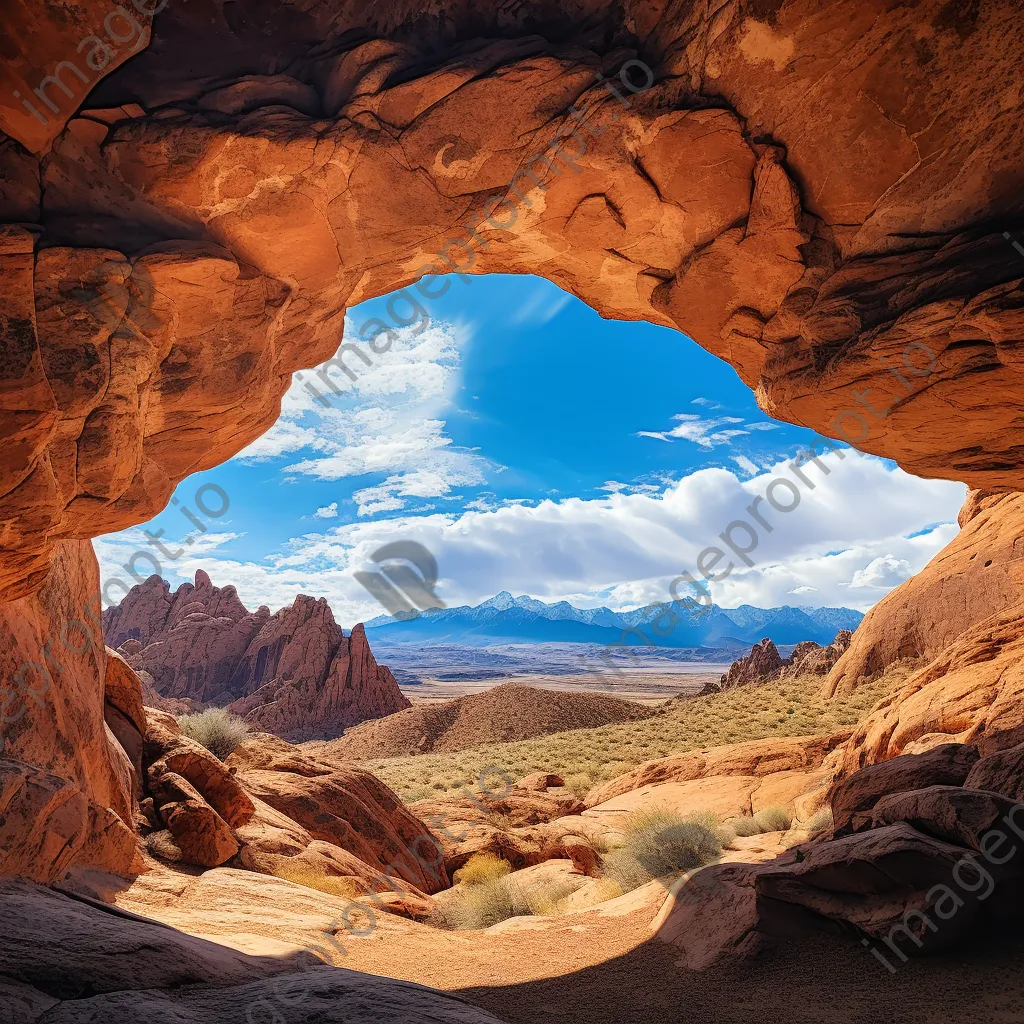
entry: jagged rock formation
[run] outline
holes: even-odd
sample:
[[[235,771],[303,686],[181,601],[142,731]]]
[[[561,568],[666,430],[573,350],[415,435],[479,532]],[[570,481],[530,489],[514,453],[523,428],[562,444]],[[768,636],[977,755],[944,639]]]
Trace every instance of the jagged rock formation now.
[[[797,644],[789,657],[783,660],[772,640],[765,638],[752,647],[750,654],[733,662],[727,673],[722,675],[718,689],[727,689],[737,686],[755,684],[789,676],[808,675],[826,675],[849,648],[854,634],[848,630],[840,630],[832,644],[823,647],[814,641],[803,641]]]
[[[329,738],[360,722],[389,715],[410,706],[388,668],[376,664],[360,623],[346,639],[325,600],[299,595],[292,605],[271,615],[266,605],[250,614],[232,586],[215,588],[204,571],[197,571],[195,585],[184,583],[172,594],[166,581],[155,575],[132,589],[121,603],[103,612],[105,633],[111,643],[119,643],[122,656],[162,698],[223,705],[262,730],[291,739]]]

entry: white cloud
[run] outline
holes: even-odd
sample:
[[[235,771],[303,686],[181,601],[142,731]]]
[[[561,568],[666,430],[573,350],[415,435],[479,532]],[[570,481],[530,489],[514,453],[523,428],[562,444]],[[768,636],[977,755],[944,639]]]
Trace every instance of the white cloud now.
[[[759,528],[747,510],[777,476],[795,480],[783,462],[747,480],[724,468],[702,469],[665,486],[656,494],[616,493],[594,500],[572,498],[467,510],[459,514],[403,515],[393,519],[346,524],[293,539],[285,549],[258,563],[225,560],[215,551],[188,561],[189,568],[203,567],[217,583],[233,582],[249,605],[289,603],[299,591],[327,597],[341,622],[347,626],[381,611],[350,574],[370,564],[372,552],[389,540],[418,540],[436,556],[440,572],[439,595],[448,605],[475,604],[504,589],[545,599],[624,608],[666,599],[669,581],[685,569],[698,577],[697,556],[707,545],[728,550],[719,535],[729,531],[740,547],[750,539],[735,522],[746,519],[758,532],[749,567],[730,552],[716,568],[734,565],[726,579],[710,584],[714,599],[720,606],[845,605],[866,610],[906,573],[917,572],[958,533],[954,519],[967,491],[962,484],[915,478],[879,460],[845,449],[843,459],[832,453],[822,458],[827,476],[811,462],[803,471],[815,488],[799,487],[800,502],[791,512],[779,512],[763,500],[755,507],[772,529]],[[860,572],[865,585],[850,586]],[[938,519],[942,524],[923,534]],[[389,498],[383,490],[374,500]]]
[[[744,455],[730,457],[736,464],[749,475],[753,475],[759,472],[759,467],[750,459]]]
[[[883,556],[876,557],[863,568],[855,572],[849,584],[851,588],[869,587],[888,591],[913,575],[913,571],[907,558],[899,558],[888,552]]]
[[[337,518],[338,514],[338,502],[333,502],[328,505],[317,509],[312,518],[323,519],[330,519]]]
[[[406,328],[395,331],[396,339],[390,350],[378,355],[361,343],[358,349],[367,355],[368,365],[350,350],[344,354],[344,364],[296,374],[282,404],[282,416],[270,431],[235,457],[244,462],[260,461],[294,452],[302,456],[282,472],[327,481],[376,474],[385,479],[355,492],[359,516],[405,509],[407,498],[453,498],[453,488],[484,484],[486,470],[500,471],[474,450],[457,447],[447,435],[443,411],[452,407],[459,388],[460,346],[466,345],[470,332],[447,325],[434,325],[424,329]]]
[[[746,435],[752,430],[763,431],[777,428],[775,424],[764,421],[745,423],[742,417],[725,416],[708,418],[692,413],[680,413],[672,416],[677,425],[668,431],[638,431],[637,436],[648,437],[670,442],[676,439],[686,440],[708,449],[732,443],[734,438]],[[743,429],[738,429],[737,424],[743,424]]]

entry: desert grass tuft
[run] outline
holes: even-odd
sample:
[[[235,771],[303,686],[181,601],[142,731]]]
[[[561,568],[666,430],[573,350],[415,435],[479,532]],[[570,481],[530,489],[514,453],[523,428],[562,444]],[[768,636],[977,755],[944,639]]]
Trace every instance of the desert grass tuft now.
[[[788,831],[792,825],[793,815],[781,806],[774,805],[765,808],[749,817],[739,817],[728,820],[726,824],[736,836],[747,837],[771,832]]]
[[[706,814],[683,815],[669,810],[654,808],[635,812],[627,817],[622,826],[624,836],[622,845],[606,854],[603,859],[603,875],[619,884],[623,891],[630,891],[654,879],[680,871],[692,869],[714,861],[721,855],[724,836],[713,816]]]
[[[461,884],[472,886],[494,881],[503,877],[512,871],[512,865],[491,852],[485,852],[472,855],[463,866],[454,873],[453,880],[456,884]]]
[[[202,712],[183,715],[177,719],[182,734],[196,741],[221,760],[226,759],[250,734],[250,726],[244,720],[231,714],[225,708],[211,708]]]

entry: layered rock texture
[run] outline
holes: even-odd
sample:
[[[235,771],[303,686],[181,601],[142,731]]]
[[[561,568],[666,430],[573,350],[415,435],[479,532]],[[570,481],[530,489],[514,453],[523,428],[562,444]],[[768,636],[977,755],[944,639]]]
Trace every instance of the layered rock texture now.
[[[301,595],[289,606],[272,615],[265,605],[252,614],[242,605],[233,586],[215,588],[206,573],[199,569],[194,584],[183,584],[173,593],[158,575],[133,588],[121,603],[103,612],[105,635],[160,698],[191,702],[189,708],[209,704],[224,706],[261,730],[291,739],[327,738],[339,735],[346,727],[410,707],[388,668],[376,665],[361,623],[345,638],[326,601]]]
[[[1014,0],[962,5],[930,0],[910,6],[803,0],[653,7],[637,4],[506,5],[484,15],[466,0],[440,13],[413,5],[386,13],[341,3],[259,6],[246,19],[275,28],[250,34],[225,0],[168,6],[155,18],[152,42],[121,68],[109,60],[89,96],[68,66],[64,91],[52,82],[35,95],[40,73],[15,64],[22,96],[37,96],[47,127],[5,90],[1,101],[11,136],[0,147],[0,271],[6,284],[0,315],[10,356],[2,366],[5,408],[0,592],[12,599],[40,585],[55,541],[92,536],[146,520],[165,505],[176,482],[237,452],[272,423],[293,370],[318,364],[335,353],[346,307],[440,271],[541,273],[611,317],[640,318],[679,329],[734,365],[772,415],[844,437],[923,476],[953,476],[990,489],[1019,487],[1016,405],[1023,267],[1002,233],[1020,223],[1024,191],[1016,66],[1024,32]],[[91,34],[109,8],[88,0],[65,14],[59,33],[33,29],[32,62],[47,68],[68,57],[66,33]],[[955,443],[948,434],[950,409],[958,412]],[[620,76],[620,99],[601,82]]]
[[[1020,668],[1024,642],[1024,601],[1022,597],[1024,498],[1019,494],[993,495],[970,494],[960,513],[961,533],[920,572],[873,607],[855,633],[849,651],[837,662],[824,683],[829,694],[856,688],[861,679],[889,671],[910,671],[901,690],[877,706],[860,724],[848,750],[844,768],[849,771],[905,753],[917,753],[950,741],[975,743],[985,754],[1024,742],[1024,673]]]

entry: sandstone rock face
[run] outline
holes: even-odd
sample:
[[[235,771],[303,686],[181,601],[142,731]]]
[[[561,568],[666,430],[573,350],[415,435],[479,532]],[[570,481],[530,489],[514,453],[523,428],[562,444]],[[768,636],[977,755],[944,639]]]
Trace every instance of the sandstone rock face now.
[[[727,673],[721,677],[721,688],[727,688],[763,681],[773,678],[783,666],[783,661],[773,641],[767,638],[753,646],[749,655],[734,662]]]
[[[872,808],[884,796],[930,786],[958,786],[964,783],[972,767],[978,761],[978,751],[974,746],[959,744],[945,744],[921,754],[908,754],[862,768],[835,785],[829,795],[834,821],[834,836],[841,836],[870,826]]]
[[[1024,743],[1024,605],[1019,605],[981,621],[948,646],[935,659],[908,679],[903,689],[880,703],[863,719],[841,752],[841,769],[844,773],[906,753],[917,753],[948,742],[972,743],[985,755]]]
[[[250,794],[279,811],[308,832],[313,838],[347,851],[363,862],[405,880],[424,892],[433,893],[449,885],[448,877],[441,862],[437,843],[427,826],[404,806],[394,793],[368,772],[353,766],[346,770],[332,771],[327,767],[322,774],[312,777],[285,772],[252,770],[240,773],[240,780]]]
[[[939,785],[916,790],[891,794],[880,799],[871,811],[872,827],[879,827],[903,821],[909,823],[919,831],[973,850],[981,852],[983,839],[992,829],[1016,820],[1014,812],[1014,801],[995,793],[968,788],[966,782],[963,787]],[[1006,851],[995,853],[1000,859]]]
[[[269,426],[293,370],[318,364],[336,351],[341,311],[450,264],[471,272],[538,272],[610,316],[643,319],[680,329],[734,365],[772,415],[840,435],[921,475],[952,475],[990,489],[1019,486],[1015,408],[1019,393],[1020,268],[1001,231],[1021,219],[1020,125],[1005,116],[1024,32],[1013,0],[953,14],[944,0],[881,8],[843,0],[823,19],[814,0],[785,0],[765,6],[599,7],[581,22],[575,6],[527,4],[484,14],[464,0],[437,19],[415,4],[386,15],[337,2],[274,19],[273,47],[237,31],[231,4],[211,0],[207,18],[170,4],[152,24],[154,42],[119,69],[110,63],[91,97],[73,74],[45,126],[6,89],[0,102],[12,137],[0,150],[7,187],[1,195],[3,315],[13,354],[3,368],[7,446],[1,479],[4,597],[17,597],[40,585],[53,542],[110,531],[151,518],[183,476],[227,459]],[[16,14],[36,27],[18,37],[33,63],[56,54],[68,31],[82,39],[108,11],[88,0],[51,30],[18,0]],[[640,51],[654,66],[623,69],[621,102],[603,85]],[[949,408],[961,413],[955,449],[949,447]],[[21,81],[22,97],[35,97],[36,82]],[[36,155],[50,142],[45,175]]]
[[[171,594],[167,582],[155,575],[132,589],[121,604],[104,611],[104,626],[111,643],[120,643],[119,651],[158,696],[160,706],[178,713],[206,703],[224,705],[259,728],[296,740],[337,736],[342,730],[365,720],[391,714],[410,706],[388,668],[376,664],[360,623],[346,639],[325,600],[299,595],[293,604],[272,615],[265,606],[250,614],[238,598],[234,587],[215,588],[206,573],[199,570],[194,584],[184,584]]]
[[[1024,547],[1020,539],[1024,529],[1024,494],[985,496],[972,492],[961,511],[961,532],[918,573],[876,604],[857,628],[850,649],[831,672],[826,685],[829,693],[849,693],[863,676],[874,677],[899,660],[930,661],[973,626],[1020,603],[1024,585]]]
[[[251,643],[247,657],[257,647],[256,662],[243,663],[233,682],[247,694],[229,705],[229,710],[265,730],[295,740],[337,736],[342,730],[365,720],[393,714],[410,706],[389,669],[376,664],[361,624],[355,625],[349,638],[343,637],[323,599],[319,601],[312,628],[306,618],[298,630],[304,641],[314,640],[314,647],[296,652],[294,640],[287,634],[266,635],[267,628]],[[276,671],[262,666],[261,655],[267,651],[267,665],[282,662],[276,669],[279,674],[260,686],[260,680]],[[320,625],[319,617],[325,614],[327,619]],[[293,609],[304,599],[300,595]],[[288,658],[298,658],[289,664]]]
[[[827,737],[802,737],[759,740],[693,751],[649,762],[630,772],[593,787],[585,798],[586,806],[593,807],[646,786],[655,786],[668,783],[684,783],[712,777],[739,776],[756,779],[787,772],[810,772],[820,767],[827,756],[847,740],[849,732]]]
[[[984,756],[973,766],[964,784],[967,787],[994,792],[1015,801],[1024,800],[1024,744]]]
[[[131,833],[138,780],[139,725],[145,722],[137,682],[113,669],[108,672],[108,660],[100,633],[97,565],[90,546],[76,542],[59,546],[44,584],[33,595],[0,606],[0,762],[4,780],[5,841],[1,873],[16,873],[47,882],[63,870],[80,866],[128,874],[136,865],[135,841]],[[28,853],[36,844],[38,862]]]

